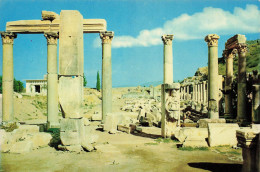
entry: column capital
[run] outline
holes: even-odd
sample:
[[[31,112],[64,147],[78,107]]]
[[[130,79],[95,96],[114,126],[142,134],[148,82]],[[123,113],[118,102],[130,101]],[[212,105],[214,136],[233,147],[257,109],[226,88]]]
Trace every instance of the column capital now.
[[[45,32],[44,35],[45,36],[47,40],[47,44],[50,45],[57,45],[57,40],[59,37],[58,33],[56,32]]]
[[[13,44],[14,39],[17,37],[17,34],[10,32],[0,32],[2,39],[2,44]]]
[[[223,58],[224,56],[226,59],[230,58],[234,58],[238,51],[236,50],[238,49],[233,49],[229,50],[224,50],[222,56],[223,54]]]
[[[238,53],[246,53],[248,48],[247,49],[247,45],[243,43],[239,44],[237,44],[237,47],[236,47],[238,51]]]
[[[114,36],[114,32],[112,31],[103,31],[105,32],[100,32],[100,37],[102,41],[102,43],[107,43],[111,44],[112,40]]]
[[[215,34],[210,34],[206,36],[205,39],[205,41],[209,44],[207,45],[211,47],[214,46],[218,46],[218,39],[221,37]]]
[[[172,40],[174,39],[174,35],[172,34],[170,35],[162,35],[162,37],[161,37],[164,44],[165,45],[172,45]]]

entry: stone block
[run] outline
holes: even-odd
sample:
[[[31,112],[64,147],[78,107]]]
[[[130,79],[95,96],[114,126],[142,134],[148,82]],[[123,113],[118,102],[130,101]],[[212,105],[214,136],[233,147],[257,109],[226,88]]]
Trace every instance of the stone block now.
[[[101,113],[97,113],[97,114],[92,115],[91,120],[94,121],[101,121],[102,119],[102,114]]]
[[[0,129],[0,148],[1,146],[1,145],[5,143],[7,138],[7,133],[4,129]]]
[[[81,144],[82,148],[83,148],[87,151],[90,152],[94,150],[94,148],[91,144],[87,143],[83,143]]]
[[[16,129],[16,133],[30,134],[35,133],[39,133],[40,129],[39,126],[35,125],[20,125],[18,129]]]
[[[82,129],[84,125],[84,120],[82,119],[71,119],[65,118],[61,120],[60,123],[60,127],[61,125],[60,131],[78,131],[82,130]]]
[[[82,141],[82,143],[86,143],[91,144],[97,142],[97,141],[99,137],[98,135],[94,133],[94,131],[96,128],[92,126],[86,126],[84,127],[85,131],[85,135],[82,139],[81,137]]]
[[[185,140],[183,144],[183,147],[208,147],[208,145],[205,138],[196,136],[188,136]]]
[[[81,140],[79,132],[67,131],[65,132],[60,132],[61,143],[65,146],[70,145],[74,145],[81,144]]]
[[[238,125],[239,124],[234,124],[228,123],[230,124],[216,123],[208,123],[208,132],[209,136],[208,138],[209,144],[211,147],[214,146],[228,145],[233,146],[237,146],[236,130],[238,130],[240,129]]]
[[[129,133],[127,134],[133,133],[136,129],[136,125],[132,124],[128,125],[130,126],[118,125],[117,128],[118,130],[124,132]]]
[[[260,124],[252,124],[251,126],[252,130],[253,130],[260,133]]]
[[[61,145],[58,145],[58,149],[64,151],[75,152],[79,152],[83,151],[83,149],[81,145],[69,145],[65,146]]]
[[[66,119],[67,118],[80,118],[82,113],[83,101],[83,80],[81,76],[75,77],[74,78],[69,76],[63,76],[59,78],[58,95],[59,93],[59,102],[61,106],[62,112]]]
[[[50,142],[52,138],[51,134],[47,133],[39,132],[41,133],[37,133],[33,135],[31,140],[32,140],[34,150],[36,148],[38,148],[48,146],[48,145]]]
[[[10,151],[10,153],[17,153],[21,154],[22,153],[26,153],[32,151],[33,147],[33,145],[32,141],[20,141],[22,142],[17,142],[11,146]]]
[[[86,126],[90,125],[90,122],[88,118],[83,118],[84,126]]]
[[[175,138],[177,138],[180,142],[184,142],[185,139],[189,136],[194,136],[194,137],[196,136],[201,138],[204,139],[208,138],[208,129],[206,128],[200,128],[188,127],[184,127],[179,130],[175,131]]]
[[[198,121],[199,125],[199,128],[208,128],[208,123],[226,123],[226,120],[224,118],[216,119],[210,119],[204,118],[206,119],[201,119]]]

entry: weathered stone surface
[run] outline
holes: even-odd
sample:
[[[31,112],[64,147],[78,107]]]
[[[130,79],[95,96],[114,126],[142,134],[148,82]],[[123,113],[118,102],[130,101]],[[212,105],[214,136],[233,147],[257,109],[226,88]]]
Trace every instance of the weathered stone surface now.
[[[208,147],[208,145],[205,138],[197,136],[188,136],[185,140],[183,144],[183,147]]]
[[[198,121],[199,125],[199,128],[208,128],[208,124],[211,123],[226,123],[226,120],[224,118],[216,119],[210,119],[204,118],[206,119],[201,119]]]
[[[22,142],[17,142],[11,146],[13,147],[10,148],[10,153],[26,153],[32,151],[33,147],[33,145],[32,141],[20,141]]]
[[[85,136],[84,121],[83,119],[62,119],[61,121],[60,136],[62,144],[66,146],[67,145],[80,145],[82,140]]]
[[[48,11],[42,11],[42,19],[45,20],[51,20],[51,21],[55,19],[59,19],[60,18],[59,15],[54,12]]]
[[[252,130],[257,131],[255,132],[260,132],[260,124],[252,124],[251,126]]]
[[[0,94],[0,123],[2,123],[2,94]]]
[[[106,119],[103,130],[106,131],[113,133],[117,130],[117,125],[119,122],[119,120],[118,115],[116,115],[112,113],[108,113],[106,117]]]
[[[59,101],[61,106],[62,112],[66,119],[67,118],[80,118],[82,113],[83,99],[83,85],[82,81],[83,81],[81,76],[77,77],[67,77],[63,76],[59,78],[59,87],[58,92],[59,90]]]
[[[235,146],[237,145],[236,130],[239,130],[239,128],[238,124],[229,124],[209,123],[208,126],[208,130],[209,136],[208,138],[209,144],[211,147],[214,146],[226,145]]]
[[[38,133],[40,131],[39,126],[35,125],[20,125],[18,129],[14,130],[16,134],[20,133],[25,134]]]
[[[48,146],[48,145],[50,142],[52,138],[51,134],[47,133],[39,132],[41,133],[37,133],[33,135],[31,139],[33,144],[33,149],[43,147]]]
[[[58,149],[59,149],[63,151],[78,152],[84,151],[83,150],[81,145],[72,145],[68,146],[70,145],[65,146],[61,145],[58,145]]]
[[[118,125],[117,128],[118,130],[124,132],[129,133],[127,134],[133,133],[136,129],[136,125],[132,124],[128,125],[130,126]]]
[[[85,134],[83,138],[82,139],[82,143],[87,144],[85,143],[90,144],[97,142],[97,141],[99,137],[98,135],[94,133],[94,132],[96,128],[92,126],[86,126],[84,127],[85,133]]]
[[[194,137],[196,136],[201,138],[205,140],[207,137],[208,139],[208,132],[207,128],[199,128],[189,127],[186,127],[182,128],[180,130],[176,131],[174,136],[181,142],[185,142],[183,141],[189,136],[194,136]]]
[[[88,118],[85,118],[83,117],[84,126],[86,126],[90,125],[90,122]]]

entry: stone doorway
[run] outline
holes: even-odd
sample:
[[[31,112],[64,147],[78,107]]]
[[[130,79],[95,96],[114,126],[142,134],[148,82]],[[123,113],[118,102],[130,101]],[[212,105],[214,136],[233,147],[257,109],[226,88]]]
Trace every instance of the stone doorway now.
[[[40,92],[41,88],[40,90],[40,85],[35,85],[35,92],[40,93],[41,91]]]

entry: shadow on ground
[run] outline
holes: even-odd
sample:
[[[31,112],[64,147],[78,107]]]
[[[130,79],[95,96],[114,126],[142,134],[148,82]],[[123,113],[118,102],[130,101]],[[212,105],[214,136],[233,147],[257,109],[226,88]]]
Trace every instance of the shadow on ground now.
[[[140,133],[132,133],[132,135],[143,137],[155,139],[162,137],[160,136],[162,135],[150,134],[142,132],[138,132]]]
[[[235,164],[219,163],[212,163],[202,162],[199,162],[195,163],[188,163],[188,164],[190,167],[202,169],[207,170],[214,172],[240,172],[242,168],[242,164]]]

